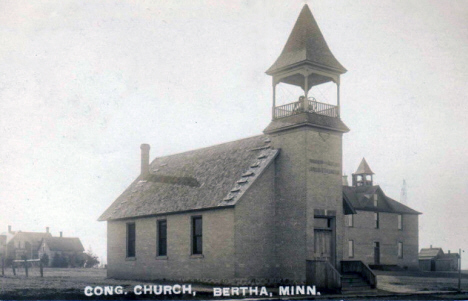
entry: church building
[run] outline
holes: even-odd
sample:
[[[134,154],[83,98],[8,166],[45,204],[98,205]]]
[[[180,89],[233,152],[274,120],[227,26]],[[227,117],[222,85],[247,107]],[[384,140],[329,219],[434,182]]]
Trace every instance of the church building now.
[[[418,213],[385,196],[382,190],[368,179],[370,169],[367,165],[355,174],[352,186],[342,186],[342,136],[349,131],[340,115],[340,77],[347,71],[332,54],[309,8],[305,4],[280,55],[266,72],[272,79],[272,119],[261,135],[209,147],[149,160],[150,145],[141,144],[141,173],[100,217],[99,221],[107,221],[108,261],[108,277],[123,279],[163,279],[231,284],[240,284],[253,280],[257,283],[273,284],[282,283],[309,283],[320,287],[339,290],[354,286],[376,287],[376,278],[368,264],[387,264],[407,266],[413,264],[410,253],[414,251],[417,265],[417,223]],[[333,83],[337,94],[333,104],[320,102],[308,95],[310,90],[324,83]],[[283,105],[277,105],[276,88],[280,83],[299,87],[303,92]],[[397,231],[401,215],[404,227],[402,232],[396,232],[391,242],[385,240],[385,228],[391,224],[392,230]],[[378,230],[370,225],[374,223],[375,212],[378,217]],[[398,242],[402,242],[403,258],[397,258],[400,251]],[[380,251],[379,260],[374,260],[376,250]]]

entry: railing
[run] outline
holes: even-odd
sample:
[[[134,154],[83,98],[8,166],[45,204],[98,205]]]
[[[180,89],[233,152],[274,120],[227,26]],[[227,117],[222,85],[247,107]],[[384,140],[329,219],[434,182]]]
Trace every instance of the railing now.
[[[306,280],[307,284],[315,285],[319,289],[323,290],[340,291],[342,287],[341,274],[331,265],[329,261],[325,260],[306,260]]]
[[[318,102],[313,98],[305,100],[301,100],[281,106],[275,107],[274,114],[274,119],[278,119],[306,112],[337,118],[335,117],[339,117],[338,108],[339,107],[328,104]]]
[[[363,262],[358,260],[355,260],[351,261],[341,261],[341,269],[342,273],[353,272],[361,274],[362,277],[369,283],[372,288],[375,288],[377,285],[377,281],[376,276],[369,266]]]

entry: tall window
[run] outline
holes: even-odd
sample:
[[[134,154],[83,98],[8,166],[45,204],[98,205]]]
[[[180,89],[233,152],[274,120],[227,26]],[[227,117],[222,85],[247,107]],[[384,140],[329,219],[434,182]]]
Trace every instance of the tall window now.
[[[398,229],[401,230],[403,229],[403,217],[402,215],[398,215]]]
[[[379,213],[377,212],[375,213],[374,214],[375,224],[375,228],[378,229],[379,227]]]
[[[158,243],[157,250],[157,256],[167,256],[167,221],[165,220],[159,220],[157,223],[157,235],[158,235],[157,239]]]
[[[135,247],[136,239],[136,230],[135,223],[128,223],[127,226],[127,252],[126,257],[130,258],[135,257],[136,253],[136,245]]]
[[[403,244],[402,242],[398,242],[398,258],[403,258]]]
[[[348,255],[350,258],[354,257],[354,242],[353,240],[349,240],[348,243]]]
[[[377,207],[378,205],[378,195],[376,194],[375,193],[373,197],[374,203],[374,207]]]
[[[198,216],[199,217],[193,217],[192,220],[192,254],[202,254],[203,250],[202,231],[202,217]]]
[[[352,214],[350,214],[346,216],[347,218],[347,226],[349,227],[353,227],[354,225],[354,215]]]

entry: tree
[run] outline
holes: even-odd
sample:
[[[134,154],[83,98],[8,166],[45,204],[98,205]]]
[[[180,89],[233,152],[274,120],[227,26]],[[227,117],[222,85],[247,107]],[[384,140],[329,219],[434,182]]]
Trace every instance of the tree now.
[[[44,253],[41,258],[41,260],[44,266],[48,266],[49,262],[49,258],[48,254]]]
[[[100,262],[97,255],[94,254],[90,248],[87,252],[84,253],[85,257],[85,262],[84,267],[87,268],[91,268],[96,266],[99,265]]]
[[[52,263],[52,267],[67,267],[68,265],[68,259],[64,256],[58,253],[55,253]]]

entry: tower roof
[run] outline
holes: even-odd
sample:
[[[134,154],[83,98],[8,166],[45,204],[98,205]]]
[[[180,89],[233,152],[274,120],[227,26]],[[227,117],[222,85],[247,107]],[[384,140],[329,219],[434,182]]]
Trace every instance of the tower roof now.
[[[282,52],[276,61],[266,72],[267,74],[271,75],[278,71],[281,71],[298,64],[307,62],[313,65],[326,68],[341,74],[345,73],[347,70],[339,63],[330,50],[307,4],[303,8],[298,18],[292,31]]]
[[[356,170],[355,174],[374,174],[370,168],[368,164],[365,159],[366,158],[363,158],[357,170]]]

